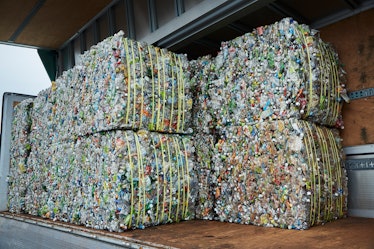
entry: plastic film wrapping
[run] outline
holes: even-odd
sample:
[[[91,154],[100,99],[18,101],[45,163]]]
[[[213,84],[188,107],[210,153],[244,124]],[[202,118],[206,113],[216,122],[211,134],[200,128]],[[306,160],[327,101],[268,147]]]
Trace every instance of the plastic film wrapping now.
[[[33,170],[30,175],[26,197],[26,211],[31,214],[100,229],[115,231],[145,227],[183,220],[193,219],[195,215],[195,204],[197,197],[197,176],[195,172],[195,162],[193,158],[194,149],[191,137],[156,133],[141,130],[137,132],[117,130],[78,138],[76,142],[52,144],[47,150],[37,156],[30,155],[30,164]]]
[[[342,154],[340,140],[336,131],[304,121],[292,119],[285,121],[261,122],[256,124],[225,128],[216,146],[213,160],[215,167],[214,171],[216,184],[215,197],[215,210],[219,220],[238,223],[294,229],[306,229],[313,225],[323,223],[344,216],[347,209],[347,186],[346,173],[342,163]]]
[[[14,115],[12,127],[11,149],[10,154],[12,155],[10,163],[10,169],[8,178],[9,190],[9,195],[8,206],[10,211],[18,213],[23,212],[25,208],[24,200],[27,186],[27,174],[28,170],[27,163],[27,159],[29,156],[31,148],[29,137],[32,123],[31,118],[31,111],[33,104],[33,99],[27,99],[16,105],[14,109]]]

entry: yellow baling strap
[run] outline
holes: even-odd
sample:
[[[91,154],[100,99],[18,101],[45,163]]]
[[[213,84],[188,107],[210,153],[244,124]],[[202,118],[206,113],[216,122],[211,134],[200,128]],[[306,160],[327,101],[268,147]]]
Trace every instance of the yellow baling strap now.
[[[124,40],[124,44],[126,52],[126,56],[127,68],[128,72],[127,75],[127,90],[128,88],[127,95],[127,106],[126,117],[125,121],[127,125],[129,121],[130,108],[131,90],[131,83],[132,85],[131,78],[130,62],[128,44],[128,40],[126,37]],[[134,97],[135,99],[135,96]]]
[[[131,152],[131,148],[130,146],[128,137],[126,132],[125,131],[126,144],[127,142],[128,156],[130,165],[130,169],[131,193],[131,202],[130,207],[131,205],[130,211],[131,209],[130,214],[131,216],[130,221],[128,227],[131,228],[132,224],[132,219],[134,211],[134,187],[133,174],[133,170],[134,166],[132,161]]]
[[[139,124],[140,128],[142,127],[142,120],[144,104],[144,75],[143,58],[143,54],[140,44],[140,42],[138,42],[138,48],[139,56],[140,62],[139,60],[140,65],[141,79],[140,78],[141,90],[141,101],[140,116],[139,114],[140,118]]]

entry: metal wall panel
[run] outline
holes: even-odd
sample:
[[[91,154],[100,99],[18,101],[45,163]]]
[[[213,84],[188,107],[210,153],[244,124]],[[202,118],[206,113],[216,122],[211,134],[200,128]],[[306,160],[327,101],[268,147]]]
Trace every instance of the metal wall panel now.
[[[89,26],[84,32],[86,39],[86,49],[88,50],[91,46],[95,44],[94,41],[93,36],[94,38],[93,31],[93,27],[91,26]]]
[[[156,1],[156,9],[158,24],[160,26],[164,25],[171,20],[176,17],[176,11],[175,0],[160,0]]]
[[[82,53],[93,45],[101,41],[107,37],[122,29],[128,37],[141,41],[145,41],[151,44],[167,47],[164,43],[157,44],[157,41],[182,28],[188,26],[188,23],[200,18],[217,7],[224,3],[229,5],[229,1],[221,0],[218,1],[198,0],[119,0],[115,0],[99,13],[59,49],[59,70],[58,75],[61,75],[63,71],[69,69],[75,65],[75,60],[79,60],[78,48],[80,48],[80,53]],[[196,5],[203,4],[201,9]],[[159,30],[161,26],[163,30]],[[197,21],[198,25],[201,22]]]
[[[124,1],[120,1],[113,7],[113,11],[115,22],[115,27],[114,32],[116,33],[121,30],[123,30],[125,33],[126,35],[127,31],[126,12],[125,6],[125,2]]]
[[[64,71],[69,69],[73,66],[71,46],[71,43],[70,43],[62,49],[60,54],[61,60],[61,74]]]
[[[98,17],[98,21],[99,39],[98,43],[99,42],[103,40],[109,36],[110,36],[109,21],[108,13],[106,12],[99,19]]]
[[[344,150],[347,155],[345,165],[348,176],[348,214],[351,216],[374,218],[374,144],[346,147]]]
[[[205,0],[185,0],[184,2],[185,6],[185,10],[187,11],[200,3],[204,1]]]
[[[356,216],[374,218],[374,170],[348,170],[348,177],[349,199],[349,215]]]
[[[150,28],[149,17],[147,0],[137,0],[133,2],[134,6],[134,15],[135,19],[134,21],[135,25],[136,37],[138,40],[150,33]]]
[[[74,54],[74,58],[75,64],[78,64],[80,62],[81,48],[81,41],[80,37],[78,37],[71,42],[73,42]]]

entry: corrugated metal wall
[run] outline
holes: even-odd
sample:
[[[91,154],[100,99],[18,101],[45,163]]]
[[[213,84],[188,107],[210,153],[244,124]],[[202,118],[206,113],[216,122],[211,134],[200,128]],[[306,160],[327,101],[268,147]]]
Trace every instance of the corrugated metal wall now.
[[[79,55],[90,48],[91,46],[122,29],[128,37],[139,40],[149,35],[160,27],[165,25],[185,12],[190,10],[204,0],[139,0],[135,1],[131,0],[122,0],[120,1],[115,1],[99,14],[90,22],[85,26],[73,37],[63,45],[59,51],[58,76],[64,71],[74,66],[79,59]],[[219,2],[226,2],[224,1],[216,1]]]

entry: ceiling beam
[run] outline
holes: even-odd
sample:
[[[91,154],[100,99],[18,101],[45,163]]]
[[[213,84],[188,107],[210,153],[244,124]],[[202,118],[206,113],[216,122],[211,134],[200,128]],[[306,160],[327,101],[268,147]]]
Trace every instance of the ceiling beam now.
[[[270,3],[276,0],[253,0],[249,1],[239,0],[226,1],[222,0],[210,1],[207,0],[202,2],[165,25],[149,35],[140,39],[151,44],[155,44],[158,46],[176,50],[188,43],[222,27],[226,26],[230,23],[239,19],[244,16],[254,12]]]
[[[349,8],[353,10],[354,9],[355,9],[360,5],[354,0],[343,0],[344,3],[349,6]]]
[[[20,25],[11,36],[9,39],[9,42],[14,42],[27,25],[28,25],[31,20],[36,14],[44,4],[46,0],[39,0]]]

